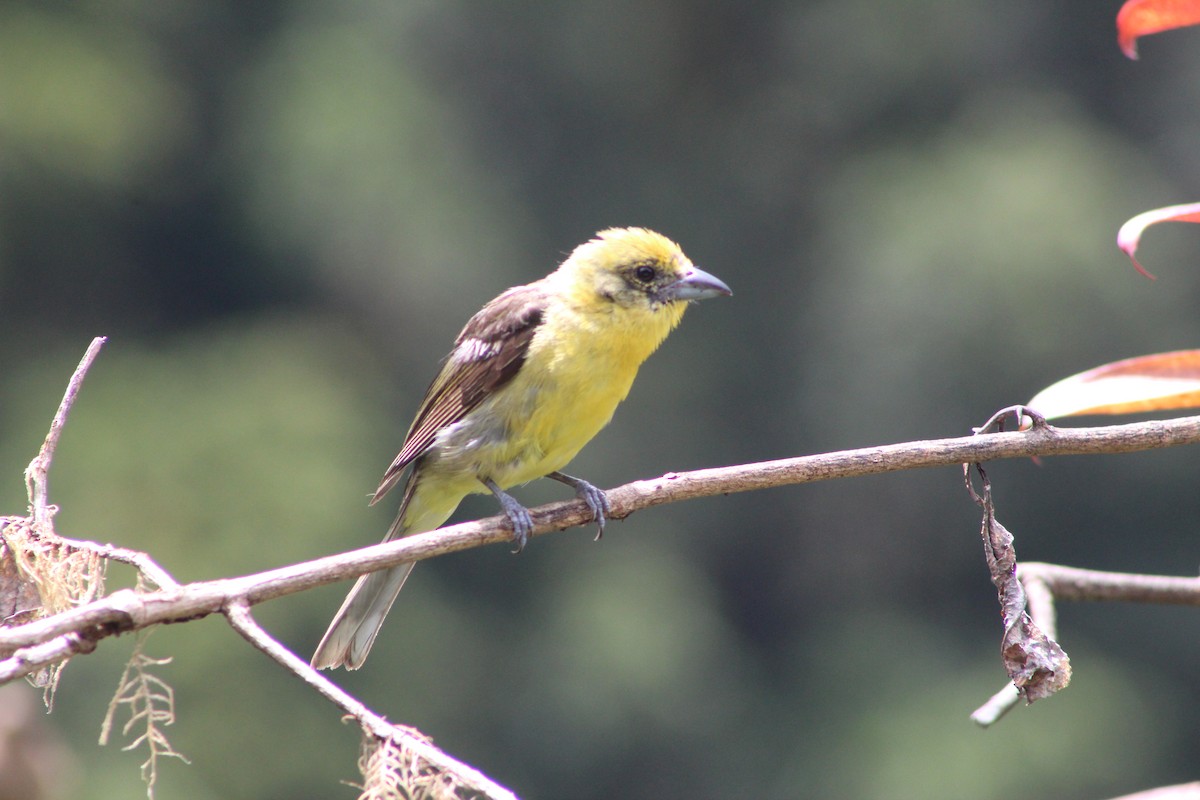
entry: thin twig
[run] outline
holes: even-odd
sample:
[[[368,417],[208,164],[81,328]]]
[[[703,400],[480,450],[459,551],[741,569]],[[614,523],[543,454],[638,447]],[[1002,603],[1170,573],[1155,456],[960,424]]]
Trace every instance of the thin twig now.
[[[1017,705],[1020,699],[1020,694],[1013,682],[1009,681],[1003,688],[990,698],[970,715],[970,719],[980,726],[985,728],[989,727],[1000,719]]]
[[[97,646],[96,639],[73,632],[64,634],[44,642],[20,650],[10,657],[0,661],[0,685],[35,673],[47,667],[63,661],[73,656],[92,652]]]
[[[355,720],[371,735],[378,739],[392,739],[410,749],[420,757],[442,771],[452,773],[461,783],[493,800],[516,800],[516,795],[471,767],[458,761],[432,745],[425,737],[409,728],[392,724],[337,686],[324,675],[299,658],[271,636],[254,620],[245,602],[234,602],[225,609],[225,614],[231,626],[250,643],[296,676]]]
[[[336,685],[323,674],[295,655],[267,633],[253,618],[248,606],[242,602],[233,602],[224,612],[231,626],[252,645],[289,670],[316,691],[343,711],[357,720],[375,736],[385,738],[392,734],[394,726]]]
[[[89,551],[104,559],[127,564],[133,567],[143,576],[162,589],[176,589],[181,585],[148,554],[143,552],[90,541],[73,539],[59,536],[56,540],[72,548]]]
[[[1034,579],[1045,584],[1056,600],[1127,602],[1169,605],[1200,606],[1200,577],[1184,577],[1108,572],[1037,562],[1021,564],[1019,574],[1024,583]]]
[[[1024,587],[1028,612],[1031,618],[1046,635],[1052,639],[1057,639],[1057,618],[1054,592],[1041,575],[1028,569],[1028,565],[1018,563],[1017,576]]]
[[[96,337],[92,341],[68,383],[66,390],[38,454],[26,469],[25,476],[35,531],[41,533],[48,530],[53,511],[48,501],[48,474],[61,432],[85,376],[103,344],[107,341],[106,337]]]

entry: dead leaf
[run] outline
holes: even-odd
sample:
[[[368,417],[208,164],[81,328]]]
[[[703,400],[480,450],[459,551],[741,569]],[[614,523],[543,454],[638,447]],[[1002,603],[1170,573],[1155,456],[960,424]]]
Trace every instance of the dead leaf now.
[[[990,504],[986,499],[982,534],[989,571],[998,592],[1004,629],[1001,651],[1005,669],[1011,681],[1028,703],[1047,697],[1066,687],[1072,678],[1069,658],[1060,645],[1043,632],[1026,611],[1026,594],[1017,574],[1017,561],[1012,534],[997,520]]]

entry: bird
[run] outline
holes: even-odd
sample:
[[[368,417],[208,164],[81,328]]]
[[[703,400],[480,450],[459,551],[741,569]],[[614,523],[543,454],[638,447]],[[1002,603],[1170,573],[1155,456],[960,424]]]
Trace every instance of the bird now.
[[[531,514],[505,490],[545,476],[570,486],[591,511],[601,534],[610,507],[603,490],[561,471],[611,419],[619,403],[627,397],[640,366],[678,325],[689,302],[733,294],[725,282],[693,265],[674,241],[644,227],[604,229],[575,249],[550,275],[525,285],[507,289],[468,320],[421,403],[398,455],[386,470],[370,502],[375,505],[408,474],[399,510],[383,541],[440,527],[469,493],[492,493],[512,526],[516,552],[523,550],[533,527]],[[362,667],[386,616],[415,564],[408,563],[360,576],[338,611],[310,661],[314,668]]]

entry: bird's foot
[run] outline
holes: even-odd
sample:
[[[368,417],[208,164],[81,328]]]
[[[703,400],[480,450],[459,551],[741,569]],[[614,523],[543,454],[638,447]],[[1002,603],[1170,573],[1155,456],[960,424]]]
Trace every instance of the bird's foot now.
[[[602,536],[610,509],[610,504],[604,491],[584,480],[555,471],[546,476],[572,487],[575,491],[577,497],[583,501],[593,513],[593,517],[598,526],[598,531],[595,539],[599,540]]]
[[[513,538],[516,546],[512,553],[519,553],[523,551],[533,530],[533,521],[529,511],[514,498],[502,490],[491,479],[482,481],[498,500],[513,529]]]
[[[514,500],[508,498],[512,503],[501,502],[505,512],[512,526],[514,541],[516,545],[512,552],[516,554],[521,553],[525,548],[533,529],[533,522],[529,511]]]

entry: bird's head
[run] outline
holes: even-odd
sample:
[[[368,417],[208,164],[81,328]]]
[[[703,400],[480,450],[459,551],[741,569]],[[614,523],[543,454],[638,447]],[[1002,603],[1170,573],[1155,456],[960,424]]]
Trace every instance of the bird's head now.
[[[564,283],[573,299],[582,304],[611,303],[615,308],[655,312],[666,309],[677,323],[687,302],[733,294],[728,286],[718,278],[694,266],[677,244],[661,234],[642,228],[612,228],[600,232],[591,240],[579,246],[553,276]]]

